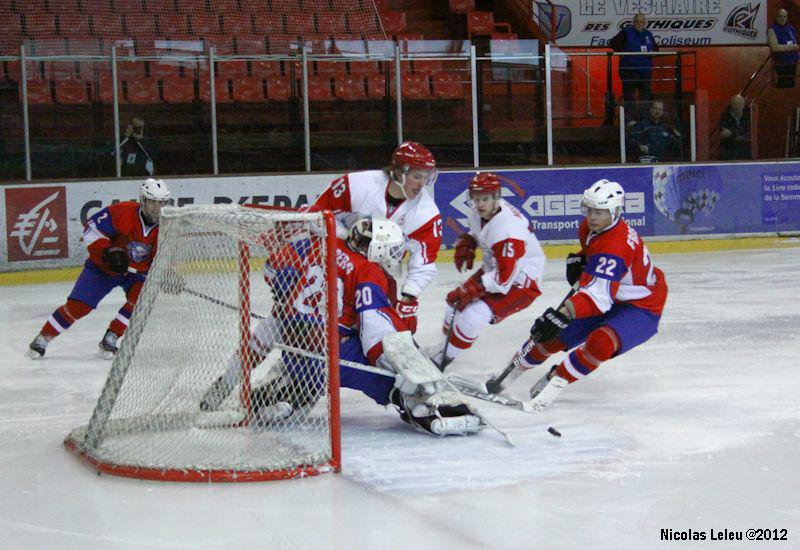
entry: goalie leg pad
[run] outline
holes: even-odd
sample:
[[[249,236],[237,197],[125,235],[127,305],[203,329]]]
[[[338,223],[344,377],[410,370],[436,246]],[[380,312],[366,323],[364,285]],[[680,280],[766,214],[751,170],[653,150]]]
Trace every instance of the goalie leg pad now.
[[[455,435],[468,435],[477,433],[486,425],[482,419],[461,397],[458,393],[446,390],[429,396],[407,395],[395,388],[392,393],[391,400],[400,413],[401,419],[420,431],[438,436]]]
[[[386,334],[382,339],[383,353],[380,362],[397,374],[394,385],[404,394],[410,395],[416,393],[419,388],[427,395],[434,395],[444,384],[443,375],[428,357],[416,346],[409,331]]]
[[[532,399],[529,403],[534,410],[542,410],[548,407],[558,396],[561,392],[569,383],[568,381],[557,374],[556,367],[553,367],[548,374],[544,376],[531,388],[530,393]]]

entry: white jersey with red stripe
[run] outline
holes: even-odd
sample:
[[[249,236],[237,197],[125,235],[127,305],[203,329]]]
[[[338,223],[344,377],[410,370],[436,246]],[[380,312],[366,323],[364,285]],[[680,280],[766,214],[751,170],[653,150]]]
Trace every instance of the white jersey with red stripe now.
[[[417,297],[436,275],[435,262],[441,245],[442,233],[442,224],[440,212],[434,201],[432,189],[425,186],[414,199],[404,201],[395,208],[391,207],[388,201],[389,176],[380,169],[346,174],[333,181],[311,208],[312,211],[331,210],[337,219],[337,233],[341,236],[359,219],[367,216],[379,219],[388,219],[399,225],[406,237],[406,249],[409,254],[408,273],[402,289],[403,293]]]
[[[662,313],[668,290],[664,275],[653,263],[646,246],[636,231],[620,218],[613,226],[599,233],[590,232],[585,218],[579,229],[579,237],[583,253],[586,259],[586,266],[580,280],[579,292],[572,299],[578,318],[607,312],[616,303],[626,303],[649,311],[656,315]]]
[[[503,199],[499,199],[499,209],[490,220],[484,221],[473,209],[468,216],[469,234],[476,240],[483,253],[483,270],[482,283],[487,292],[506,294],[512,286],[528,287],[532,281],[540,286],[545,264],[545,256],[535,235],[530,231],[528,219],[515,207]]]

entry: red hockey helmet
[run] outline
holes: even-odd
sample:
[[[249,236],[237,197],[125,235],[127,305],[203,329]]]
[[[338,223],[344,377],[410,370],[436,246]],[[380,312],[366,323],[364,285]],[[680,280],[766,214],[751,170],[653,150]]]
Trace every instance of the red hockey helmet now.
[[[436,163],[432,154],[426,147],[419,143],[407,141],[401,144],[394,151],[392,157],[392,167],[399,169],[406,173],[412,168],[432,171],[436,169]]]
[[[468,192],[469,196],[476,195],[493,194],[499,197],[501,190],[501,179],[496,175],[489,172],[477,172],[470,181],[468,187]]]

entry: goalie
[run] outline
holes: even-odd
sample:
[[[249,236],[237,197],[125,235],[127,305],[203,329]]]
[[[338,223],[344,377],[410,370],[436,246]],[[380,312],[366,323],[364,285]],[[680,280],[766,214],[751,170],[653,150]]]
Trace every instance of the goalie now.
[[[399,262],[403,254],[405,239],[399,226],[390,221],[362,218],[354,223],[346,240],[337,239],[337,271],[339,318],[340,358],[355,363],[376,366],[380,369],[364,370],[342,365],[340,369],[340,386],[361,391],[380,405],[394,404],[404,421],[419,430],[436,435],[463,435],[479,432],[484,423],[459,394],[445,389],[446,382],[436,367],[415,345],[404,321],[388,297],[395,296],[395,281],[379,265]],[[257,423],[266,424],[309,412],[324,389],[324,363],[319,359],[308,356],[322,352],[324,326],[318,309],[324,285],[323,255],[318,247],[304,238],[287,247],[265,266],[265,278],[273,293],[274,303],[271,317],[260,322],[254,331],[251,343],[252,356],[245,358],[247,368],[252,368],[266,358],[273,349],[281,349],[282,373],[252,394],[254,417]],[[239,382],[241,371],[241,357],[230,357],[226,371],[207,392],[200,404],[202,410],[216,410]]]

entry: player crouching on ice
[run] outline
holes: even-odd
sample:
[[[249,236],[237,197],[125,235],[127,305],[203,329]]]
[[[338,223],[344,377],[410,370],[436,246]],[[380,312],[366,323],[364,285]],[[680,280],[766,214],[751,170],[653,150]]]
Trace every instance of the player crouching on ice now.
[[[477,246],[483,251],[483,266],[461,285],[449,293],[446,298],[448,304],[442,329],[447,340],[432,352],[433,359],[442,370],[462,352],[471,347],[483,330],[490,324],[497,324],[507,317],[529,306],[541,293],[539,288],[545,263],[545,257],[536,237],[529,229],[529,221],[513,206],[501,197],[501,180],[496,174],[479,172],[468,183],[468,192],[474,208],[468,217],[468,232],[461,235],[456,242],[454,259],[457,270],[472,269]]]
[[[536,320],[531,329],[531,337],[516,354],[512,363],[517,365],[508,378],[509,383],[521,373],[545,362],[550,355],[563,350],[571,350],[565,359],[546,374],[531,389],[532,405],[537,408],[546,408],[566,386],[590,374],[605,361],[628,351],[650,339],[657,331],[668,290],[664,275],[653,263],[642,239],[621,217],[624,201],[624,190],[618,183],[602,179],[592,184],[583,194],[582,208],[585,218],[579,227],[580,254],[569,254],[567,262],[567,280],[572,285],[579,281],[578,290],[557,309],[549,308]]]
[[[337,239],[337,273],[339,293],[339,315],[340,359],[365,365],[367,370],[340,364],[340,386],[361,391],[380,405],[394,404],[403,420],[419,430],[436,435],[464,435],[479,432],[485,423],[457,392],[447,390],[447,383],[437,368],[416,346],[406,323],[399,315],[389,298],[396,295],[395,281],[380,266],[399,262],[403,255],[405,238],[400,227],[391,221],[363,218],[354,223],[346,240]],[[257,425],[266,425],[309,412],[324,390],[323,364],[320,360],[308,357],[308,350],[319,352],[322,327],[316,310],[323,286],[315,280],[323,273],[321,250],[307,239],[297,241],[265,264],[265,278],[273,291],[274,303],[271,317],[259,322],[254,331],[251,346],[254,357],[247,366],[252,368],[280,348],[282,372],[264,386],[253,391],[251,400]],[[208,390],[200,403],[200,409],[206,411],[217,410],[240,381],[241,365],[239,356],[231,356],[225,372]],[[291,349],[305,350],[303,354],[293,353]]]
[[[157,251],[158,229],[161,210],[168,202],[170,193],[163,180],[149,178],[140,186],[140,200],[121,202],[102,209],[90,218],[83,235],[83,240],[89,252],[89,256],[65,304],[53,312],[39,333],[29,345],[28,356],[34,359],[43,357],[50,341],[97,307],[98,303],[116,287],[121,287],[126,294],[127,300],[112,321],[99,345],[98,357],[111,359],[117,350],[117,341],[123,334],[127,327],[147,274]]]

